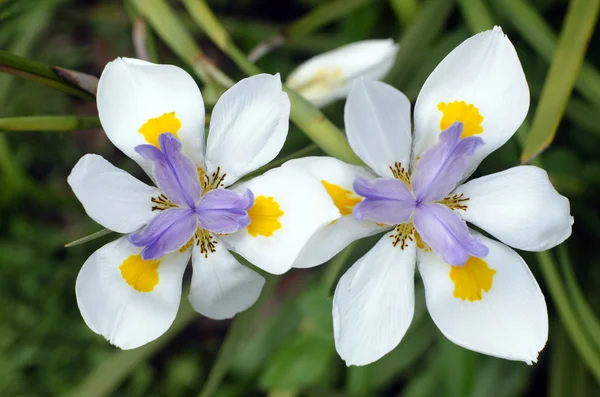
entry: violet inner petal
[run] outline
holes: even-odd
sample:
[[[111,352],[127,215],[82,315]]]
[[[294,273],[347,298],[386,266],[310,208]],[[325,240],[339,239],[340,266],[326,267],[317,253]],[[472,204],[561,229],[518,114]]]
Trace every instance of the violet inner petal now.
[[[472,156],[477,148],[484,144],[480,137],[466,137],[461,139],[464,123],[456,122],[440,134],[439,141],[422,154],[411,177],[414,194],[418,203],[425,203],[442,199],[456,187],[463,177],[468,165],[468,157]]]
[[[142,157],[153,162],[153,173],[158,186],[170,201],[181,206],[185,206],[189,208],[193,208],[200,198],[202,191],[197,168],[192,159],[182,152],[182,143],[171,133],[163,133],[159,137],[160,150],[152,145],[138,145],[135,149]]]
[[[184,208],[172,208],[164,211],[155,216],[149,223],[137,232],[130,234],[128,238],[129,242],[134,245],[140,247],[144,247],[142,254],[142,259],[157,259],[172,251],[177,250],[187,243],[194,234],[198,226],[198,221],[192,209]]]
[[[481,257],[485,257],[488,253],[488,248],[477,238],[471,235],[465,222],[455,213],[452,210],[441,204],[430,203],[428,204],[421,204],[417,207],[413,221],[415,227],[424,242],[428,244],[435,252],[442,256],[443,260],[450,265],[459,266],[464,265],[470,256]]]
[[[206,193],[195,210],[202,227],[214,233],[231,233],[246,227],[250,224],[250,219],[247,212],[254,202],[254,195],[248,188],[244,193],[223,189],[216,189]]]
[[[408,186],[399,180],[388,178],[381,178],[370,181],[357,177],[354,182],[353,187],[356,193],[365,199],[353,208],[353,216],[358,220],[370,220],[379,223],[393,225],[408,222],[415,208],[416,203]]]

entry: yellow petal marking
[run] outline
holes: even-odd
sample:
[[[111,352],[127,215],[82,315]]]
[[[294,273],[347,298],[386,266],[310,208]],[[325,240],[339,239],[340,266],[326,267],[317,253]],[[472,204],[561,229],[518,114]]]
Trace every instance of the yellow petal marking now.
[[[489,268],[487,262],[479,258],[470,256],[464,266],[452,266],[449,275],[450,279],[454,282],[454,289],[453,296],[458,299],[473,301],[477,301],[482,299],[482,293],[491,291],[493,282],[493,278],[496,273],[496,270]]]
[[[338,185],[330,183],[322,179],[321,181],[327,192],[340,212],[342,216],[349,215],[351,214],[354,207],[356,205],[362,201],[361,197],[356,195],[352,192],[343,188]]]
[[[177,133],[181,126],[180,120],[175,116],[175,112],[169,112],[171,113],[166,113],[156,118],[152,118],[142,125],[138,132],[143,135],[146,141],[154,146],[159,147],[158,137],[163,133],[170,133],[178,137]]]
[[[161,261],[160,259],[148,260],[143,260],[140,254],[128,256],[119,267],[122,276],[129,286],[139,292],[151,292],[159,282],[159,277],[158,268]]]
[[[301,83],[297,79],[292,78],[287,81],[287,85],[300,93],[321,92],[327,92],[331,91],[339,86],[343,86],[347,84],[347,80],[342,68],[338,67],[322,67],[317,69],[309,79]]]
[[[463,122],[463,130],[461,138],[472,136],[483,132],[483,128],[481,124],[485,118],[479,113],[479,109],[472,104],[468,104],[464,101],[454,101],[449,103],[441,102],[437,105],[438,110],[443,113],[440,122],[440,127],[442,131],[446,130],[451,125],[455,122]]]
[[[251,221],[247,228],[248,233],[253,237],[257,237],[259,235],[267,237],[271,237],[275,231],[282,227],[282,226],[278,219],[285,214],[280,208],[279,204],[275,201],[273,197],[266,197],[261,195],[261,196],[256,197],[253,206],[247,211]]]

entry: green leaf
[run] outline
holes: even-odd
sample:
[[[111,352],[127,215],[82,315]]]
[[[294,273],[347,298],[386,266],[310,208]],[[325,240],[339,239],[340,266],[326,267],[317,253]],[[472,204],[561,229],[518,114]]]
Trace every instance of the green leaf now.
[[[310,332],[298,334],[290,343],[282,347],[270,361],[265,369],[259,380],[260,387],[266,390],[279,390],[300,389],[317,384],[328,372],[331,360],[335,353],[332,333],[329,338],[325,338],[321,335]]]
[[[409,78],[415,70],[419,68],[420,61],[426,54],[429,48],[441,33],[453,9],[455,4],[454,0],[428,0],[426,3],[422,4],[412,23],[406,29],[399,39],[400,49],[395,63],[385,80],[396,86],[402,87],[407,84]]]
[[[487,4],[484,0],[458,0],[461,12],[471,33],[476,34],[483,31],[491,29],[494,27],[494,21],[490,10]]]
[[[57,116],[29,116],[25,117],[0,118],[0,130],[13,131],[68,131],[88,129],[101,128],[101,124],[98,117]]]
[[[110,357],[106,359],[92,372],[85,379],[73,392],[69,394],[69,397],[101,397],[111,395],[122,382],[143,362],[159,351],[197,317],[197,313],[193,309],[186,298],[182,303],[177,318],[173,324],[165,334],[155,341],[134,350],[124,351],[117,351]],[[182,292],[182,296],[187,296],[189,292],[189,287]]]
[[[98,79],[96,77],[62,68],[54,66],[50,66],[39,62],[32,61],[9,52],[0,50],[0,72],[7,73],[26,78],[85,99],[93,100]]]
[[[600,0],[573,0],[570,5],[564,21],[564,25],[556,47],[550,67],[534,117],[529,135],[520,159],[523,163],[528,162],[551,144],[553,140],[566,107],[582,63],[590,36],[595,25],[600,5]]]
[[[507,22],[513,25],[521,35],[525,41],[534,48],[541,58],[549,62],[553,59],[557,40],[556,34],[551,27],[529,2],[522,0],[492,0],[492,4],[494,5],[497,12],[505,15]],[[600,108],[600,74],[591,63],[584,62],[580,69],[576,83],[576,87],[578,91],[597,107]]]

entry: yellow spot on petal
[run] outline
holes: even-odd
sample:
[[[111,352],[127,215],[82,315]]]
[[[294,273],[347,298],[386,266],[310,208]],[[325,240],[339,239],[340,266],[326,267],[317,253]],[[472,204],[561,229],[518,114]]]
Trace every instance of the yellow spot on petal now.
[[[440,121],[440,127],[442,131],[446,130],[451,125],[455,122],[463,122],[463,130],[461,138],[472,136],[483,132],[483,128],[481,124],[485,118],[479,113],[479,109],[472,104],[468,104],[464,101],[455,101],[450,103],[440,102],[437,107],[440,112],[442,112],[442,117]]]
[[[470,256],[464,266],[452,266],[449,274],[450,278],[454,283],[454,289],[453,296],[458,299],[473,301],[482,300],[482,292],[489,292],[492,287],[493,280],[496,270],[489,268],[487,263],[482,259]]]
[[[138,132],[143,135],[146,141],[154,146],[159,147],[158,137],[163,133],[170,133],[178,137],[177,133],[181,126],[180,120],[175,116],[175,112],[169,112],[171,113],[166,113],[159,117],[150,119],[142,125]]]
[[[322,179],[321,181],[330,197],[331,197],[335,205],[343,216],[351,214],[354,207],[356,205],[362,201],[362,198],[356,195],[352,192],[343,188],[338,185],[330,183]]]
[[[148,260],[143,260],[140,254],[135,255],[131,255],[125,259],[119,267],[122,276],[129,286],[140,292],[151,292],[159,282],[158,268],[161,261],[160,259]]]
[[[179,249],[180,252],[182,253],[186,251],[193,246],[194,242],[194,237],[192,237],[186,244]]]
[[[320,93],[332,91],[338,87],[346,85],[347,81],[346,77],[342,68],[338,67],[322,67],[317,69],[311,77],[301,82],[294,78],[290,78],[287,82],[287,85],[302,94]]]
[[[256,197],[253,206],[247,211],[251,221],[247,228],[248,233],[253,237],[260,235],[267,237],[271,237],[275,231],[282,227],[282,226],[278,219],[285,214],[280,208],[279,204],[275,201],[273,197],[266,197],[261,195],[261,196]]]

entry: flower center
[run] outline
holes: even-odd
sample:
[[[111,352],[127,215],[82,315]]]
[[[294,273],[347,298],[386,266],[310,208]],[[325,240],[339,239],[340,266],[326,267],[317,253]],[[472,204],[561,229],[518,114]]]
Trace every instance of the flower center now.
[[[144,247],[141,254],[143,260],[161,258],[164,254],[183,248],[195,236],[202,253],[214,252],[215,241],[211,233],[218,234],[233,233],[248,226],[250,222],[248,210],[254,204],[254,196],[249,189],[242,193],[222,188],[225,174],[221,174],[220,167],[210,177],[198,169],[192,159],[183,152],[181,142],[172,133],[163,133],[158,136],[158,147],[151,145],[139,145],[135,149],[143,158],[152,162],[154,179],[162,192],[158,197],[152,197],[152,210],[160,212],[145,227],[129,236],[129,241],[135,246]]]
[[[367,220],[389,225],[398,225],[391,236],[393,245],[404,249],[417,233],[422,247],[426,245],[440,255],[448,263],[455,266],[463,266],[470,256],[481,257],[487,255],[488,249],[475,237],[471,236],[466,224],[453,209],[466,210],[466,198],[461,195],[449,195],[463,177],[468,165],[468,159],[483,142],[479,137],[460,138],[464,128],[462,123],[454,123],[440,135],[440,141],[423,153],[412,175],[409,176],[399,163],[390,167],[394,172],[395,178],[381,178],[370,181],[360,178],[356,178],[353,186],[356,193],[364,198],[353,210],[354,217],[358,220]]]

